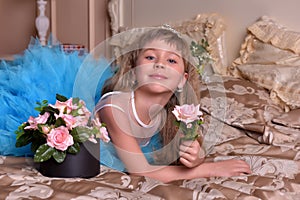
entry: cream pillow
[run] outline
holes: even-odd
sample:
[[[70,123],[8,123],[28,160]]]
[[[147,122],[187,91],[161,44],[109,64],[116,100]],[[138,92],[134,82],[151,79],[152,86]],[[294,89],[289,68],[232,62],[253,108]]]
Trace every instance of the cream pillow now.
[[[240,57],[235,60],[234,62],[234,66],[242,64],[258,64],[256,63],[263,64],[269,64],[290,65],[300,65],[300,59],[299,55],[292,52],[288,50],[284,50],[274,46],[269,43],[265,43],[255,37],[253,34],[249,33],[245,40],[245,41],[240,51]]]
[[[276,103],[279,104],[288,111],[290,109],[300,108],[300,66],[280,65],[273,65],[251,64],[245,64],[237,66],[238,69],[241,73],[242,77],[251,81],[269,90],[271,99]]]
[[[289,30],[284,26],[278,23],[273,19],[267,16],[263,16],[261,19],[249,27],[248,30],[260,40],[264,42],[265,43],[269,43],[278,48],[292,51],[296,54],[300,54],[300,33],[298,32],[293,31]]]
[[[269,90],[270,91],[270,95],[274,102],[281,105],[287,111],[300,107],[299,87],[300,85],[299,81],[300,75],[299,76],[300,57],[298,54],[300,50],[300,33],[289,31],[281,25],[277,23],[269,17],[263,17],[252,25],[248,27],[248,33],[243,44],[241,46],[240,57],[235,60],[229,69],[229,73],[233,76],[247,79]]]

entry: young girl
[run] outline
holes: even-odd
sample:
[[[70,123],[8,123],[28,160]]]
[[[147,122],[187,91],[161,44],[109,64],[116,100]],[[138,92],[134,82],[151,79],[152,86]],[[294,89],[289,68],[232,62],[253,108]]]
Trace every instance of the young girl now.
[[[182,36],[175,31],[167,28],[154,28],[143,34],[134,45],[133,49],[128,54],[124,55],[117,73],[109,80],[104,88],[102,97],[95,108],[96,117],[106,124],[112,142],[107,144],[101,142],[101,163],[118,170],[125,171],[131,174],[146,176],[166,182],[183,179],[217,176],[233,176],[251,172],[248,164],[240,160],[230,160],[218,162],[204,162],[204,155],[198,140],[181,142],[181,135],[174,124],[175,118],[171,112],[175,105],[190,104],[199,104],[199,76],[196,71],[195,67],[189,63],[189,46]]]

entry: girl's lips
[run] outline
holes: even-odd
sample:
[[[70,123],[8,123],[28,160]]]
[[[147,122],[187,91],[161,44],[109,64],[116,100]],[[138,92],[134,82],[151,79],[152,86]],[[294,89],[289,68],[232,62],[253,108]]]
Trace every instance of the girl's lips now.
[[[167,77],[161,74],[152,74],[148,76],[155,79],[167,79]]]

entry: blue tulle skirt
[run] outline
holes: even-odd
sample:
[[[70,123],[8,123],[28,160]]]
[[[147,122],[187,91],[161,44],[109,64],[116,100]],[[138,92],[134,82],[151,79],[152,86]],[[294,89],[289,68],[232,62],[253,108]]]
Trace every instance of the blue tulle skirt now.
[[[116,151],[112,143],[111,142],[107,143],[100,141],[100,158],[101,164],[114,169],[120,171],[126,172],[127,171],[123,163],[118,156]],[[153,164],[153,165],[157,164],[154,158],[154,152],[162,148],[162,142],[161,135],[158,133],[153,136],[152,137],[147,145],[143,146],[141,146],[141,149],[145,156],[149,164]]]
[[[55,104],[55,96],[57,93],[68,97],[78,97],[86,101],[88,108],[92,111],[96,102],[100,97],[100,92],[105,80],[113,75],[109,62],[103,58],[96,60],[92,58],[89,54],[85,53],[79,56],[78,52],[66,53],[61,49],[60,45],[42,46],[37,39],[32,39],[27,49],[20,55],[16,55],[13,61],[0,60],[0,111],[3,115],[0,115],[0,155],[29,156],[33,156],[29,145],[19,148],[15,148],[16,136],[15,132],[20,124],[28,120],[29,116],[37,116],[38,112],[34,108],[37,102],[47,99],[50,104]]]

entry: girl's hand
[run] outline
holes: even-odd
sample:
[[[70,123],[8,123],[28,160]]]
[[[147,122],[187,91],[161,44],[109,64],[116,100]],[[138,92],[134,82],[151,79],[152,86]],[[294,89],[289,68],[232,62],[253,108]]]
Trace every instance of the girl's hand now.
[[[200,146],[199,142],[197,140],[193,141],[189,140],[190,141],[182,141],[180,147],[179,156],[180,154],[180,162],[187,167],[190,168],[196,167],[204,161],[205,155],[204,151]]]
[[[209,176],[218,177],[225,177],[238,176],[252,173],[252,172],[249,165],[244,161],[242,160],[231,159],[231,160],[220,161],[211,163],[208,163],[208,170],[210,171]]]

